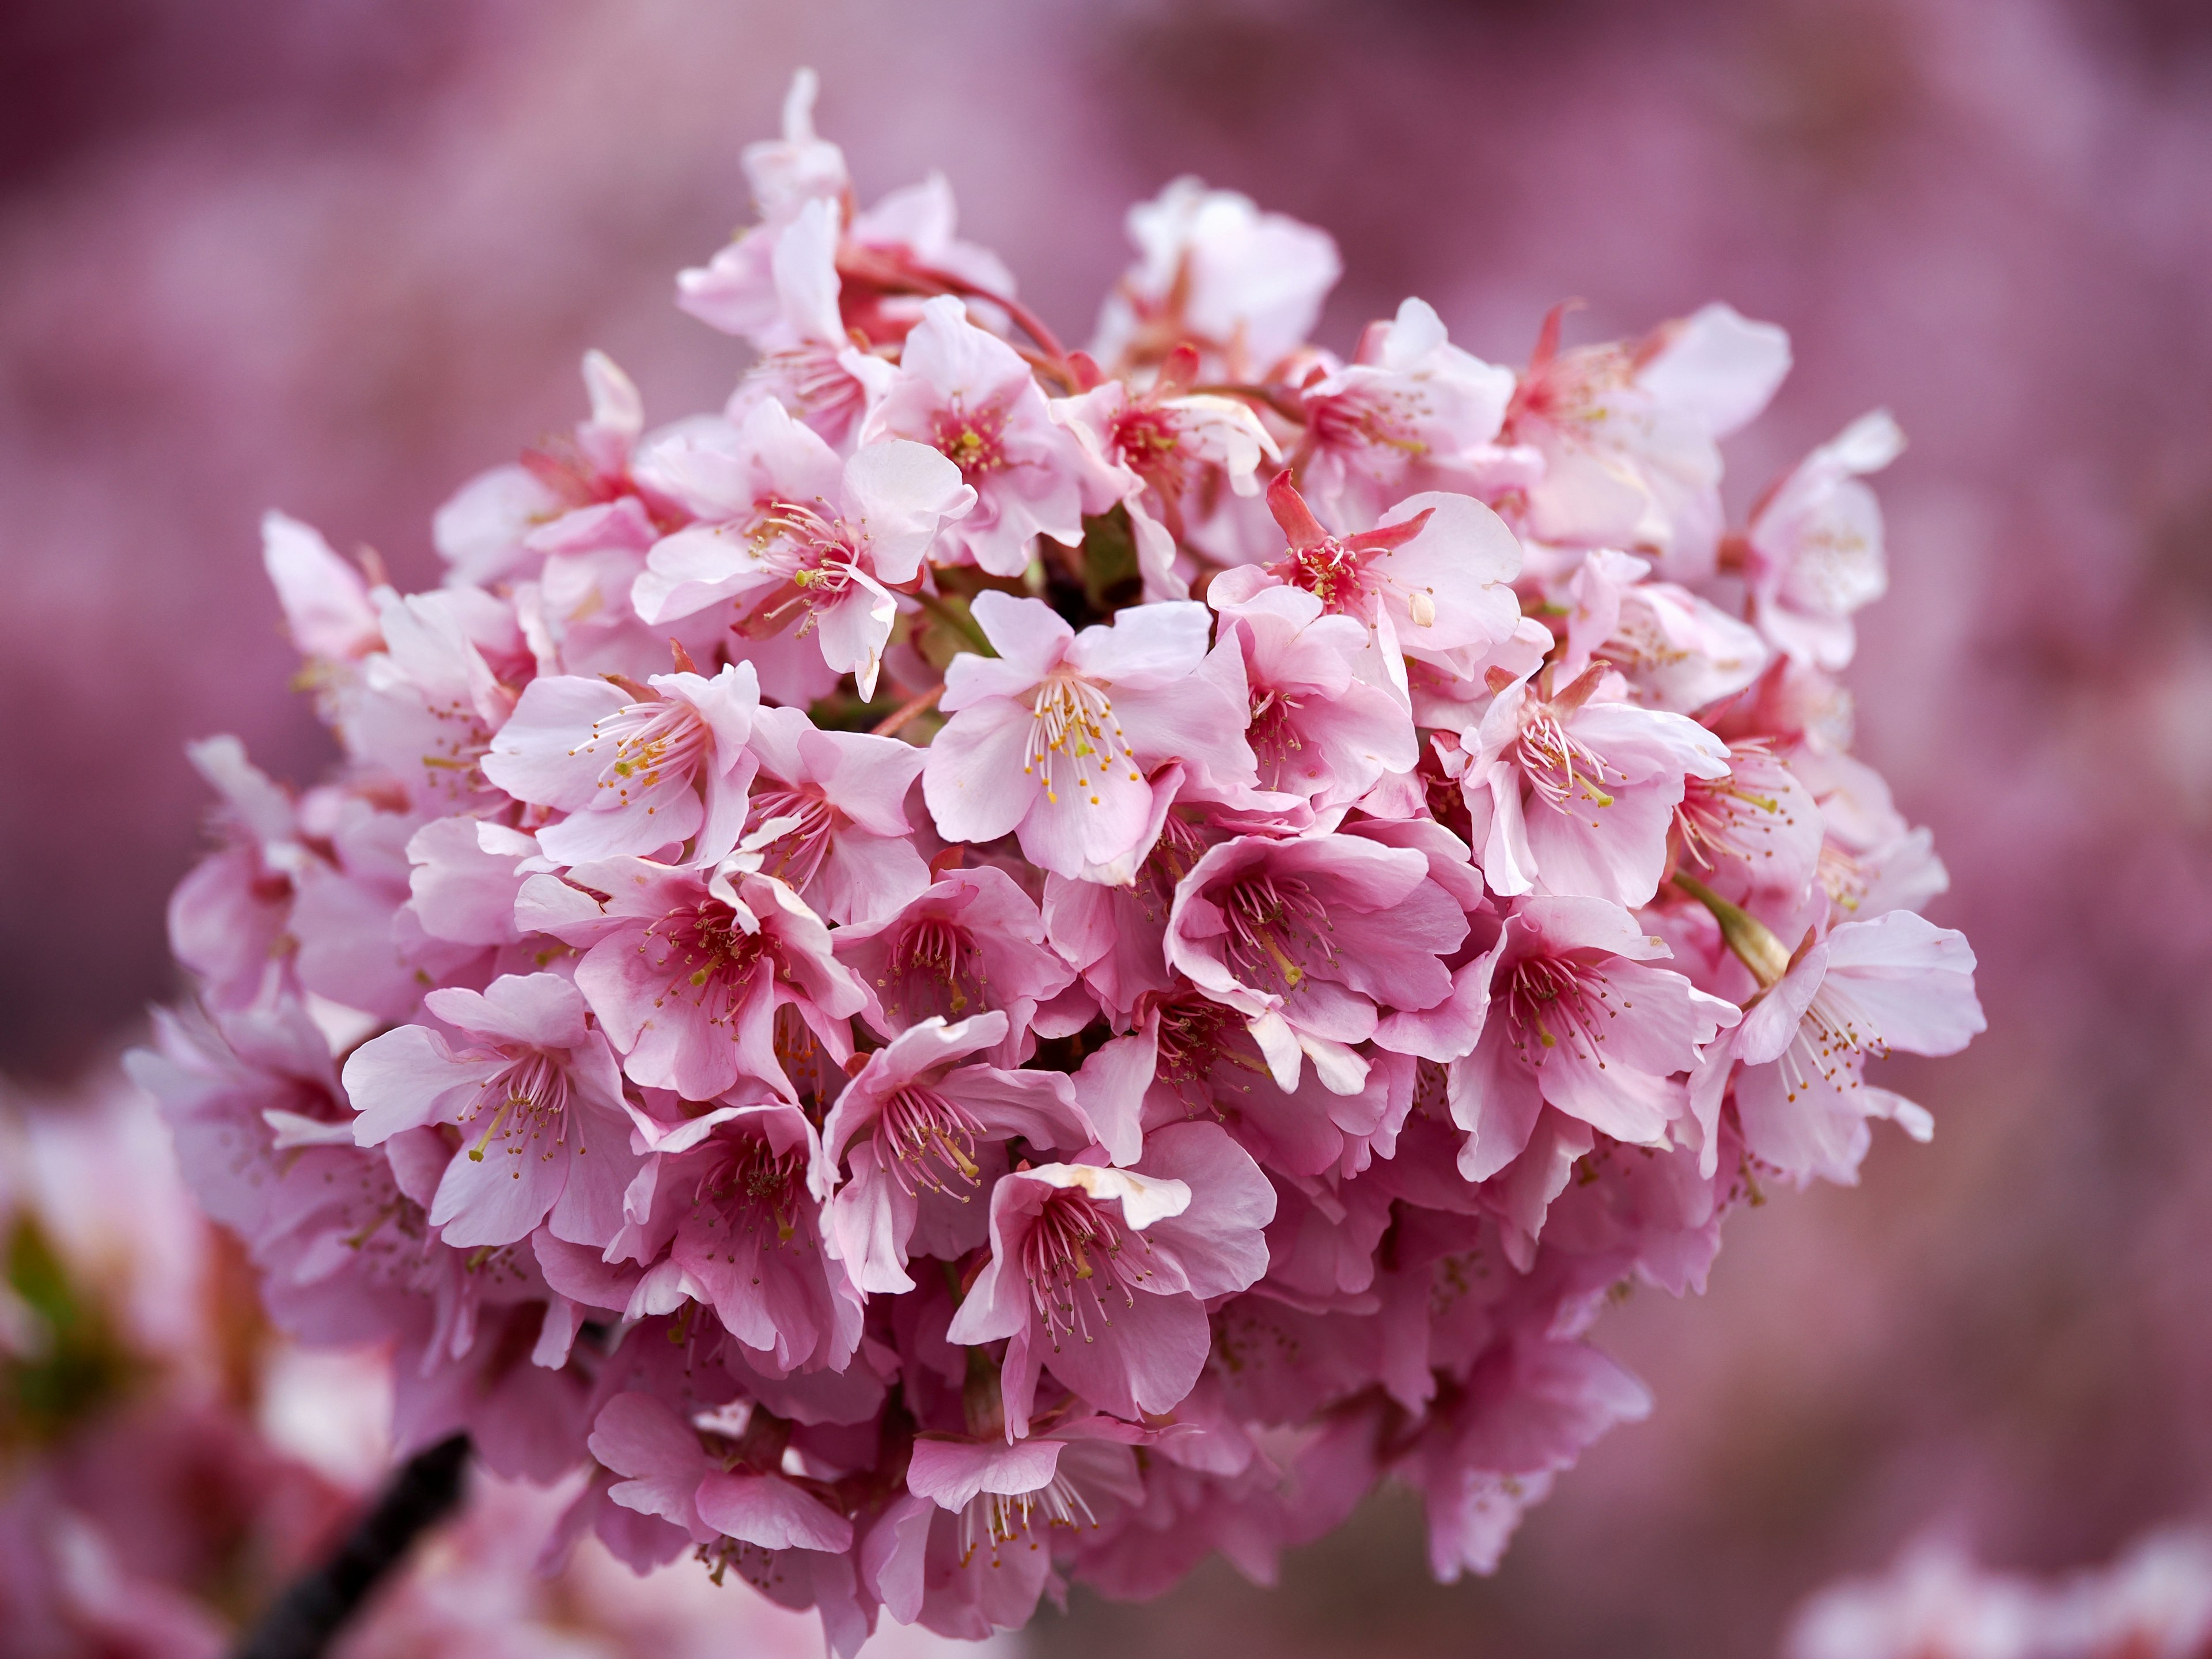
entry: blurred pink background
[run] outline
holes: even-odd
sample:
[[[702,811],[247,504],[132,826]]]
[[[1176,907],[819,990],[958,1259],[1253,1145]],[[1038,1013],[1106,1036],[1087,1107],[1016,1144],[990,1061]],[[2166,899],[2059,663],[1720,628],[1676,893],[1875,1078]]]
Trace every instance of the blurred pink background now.
[[[256,518],[274,504],[382,554],[404,586],[434,580],[428,515],[461,478],[577,416],[579,354],[601,345],[635,374],[656,418],[720,403],[739,349],[672,310],[670,280],[747,216],[736,149],[769,131],[793,65],[822,70],[822,117],[870,196],[939,167],[1046,319],[1079,338],[1124,258],[1121,208],[1189,170],[1334,232],[1348,269],[1322,332],[1335,346],[1417,291],[1478,354],[1518,363],[1553,300],[1586,298],[1571,338],[1629,333],[1716,297],[1790,329],[1799,367],[1771,413],[1729,455],[1738,507],[1788,460],[1876,404],[1895,410],[1914,447],[1884,479],[1893,589],[1861,623],[1860,747],[1936,836],[1956,885],[1933,909],[1978,947],[1990,1031],[1960,1060],[1891,1066],[1939,1120],[1932,1147],[1881,1138],[1859,1190],[1788,1194],[1739,1218],[1702,1304],[1641,1293],[1599,1333],[1657,1392],[1653,1419],[1615,1432],[1534,1516],[1495,1580],[1441,1589],[1425,1582],[1413,1506],[1382,1501],[1260,1593],[1218,1568],[1146,1608],[1079,1603],[1032,1633],[1044,1655],[1403,1654],[1723,1659],[1772,1653],[1788,1607],[1824,1579],[1880,1563],[1926,1525],[1952,1528],[1995,1561],[2039,1568],[2093,1559],[2212,1494],[2212,14],[2192,0],[1564,0],[1554,5],[1115,0],[783,5],[676,0],[77,0],[10,8],[0,21],[0,689],[9,713],[0,933],[0,1073],[59,1079],[130,1040],[148,1000],[170,994],[161,905],[195,851],[203,793],[179,755],[187,738],[231,729],[272,772],[307,778],[326,759],[259,571]]]

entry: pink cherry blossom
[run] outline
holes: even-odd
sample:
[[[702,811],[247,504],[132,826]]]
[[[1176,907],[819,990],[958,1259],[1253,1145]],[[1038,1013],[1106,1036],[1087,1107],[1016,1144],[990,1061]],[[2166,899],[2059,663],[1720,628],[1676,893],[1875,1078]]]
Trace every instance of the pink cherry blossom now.
[[[568,816],[538,832],[546,855],[564,864],[628,854],[641,855],[695,840],[696,861],[716,862],[733,850],[741,831],[753,761],[745,746],[758,704],[757,678],[750,665],[726,666],[712,679],[688,671],[653,677],[637,692],[600,680],[569,676],[540,678],[528,685],[483,763],[487,777],[517,799],[559,809]]]
[[[778,1011],[788,1006],[839,1060],[850,1049],[845,1021],[866,1004],[864,988],[831,954],[829,930],[785,884],[765,876],[674,869],[641,860],[620,859],[580,865],[565,878],[533,876],[518,899],[518,917],[532,928],[587,949],[576,968],[576,984],[610,1039],[625,1055],[623,1073],[641,1086],[674,1090],[687,1100],[710,1100],[749,1078],[795,1100],[798,1091],[779,1052]]]
[[[346,1089],[360,1115],[355,1133],[361,1146],[376,1146],[404,1131],[435,1123],[453,1123],[461,1130],[463,1151],[448,1164],[430,1207],[430,1220],[457,1246],[514,1243],[546,1220],[556,1236],[582,1243],[605,1243],[620,1224],[623,1194],[638,1165],[629,1148],[618,1069],[604,1038],[588,1026],[583,999],[566,979],[543,974],[501,978],[481,994],[453,988],[431,992],[425,1008],[471,1041],[459,1048],[425,1025],[404,1025],[362,1046],[346,1063]]]
[[[755,841],[763,872],[784,880],[829,921],[842,924],[862,922],[893,913],[929,884],[928,869],[914,848],[904,803],[927,759],[923,750],[894,738],[817,728],[801,710],[764,707],[754,717],[750,750],[760,769],[748,804],[746,829]],[[780,831],[763,842],[757,836],[781,825]]]
[[[1593,660],[1604,660],[1623,674],[1634,700],[1646,706],[1686,715],[1743,690],[1764,673],[1773,654],[1755,630],[1699,595],[1673,583],[1645,581],[1649,562],[1601,548],[1586,556],[1569,586],[1571,607],[1568,626],[1568,647],[1555,672],[1564,684]]]
[[[1500,690],[1478,726],[1461,733],[1465,767],[1459,775],[1488,885],[1500,894],[1541,893],[1599,897],[1632,906],[1650,902],[1665,870],[1668,829],[1690,775],[1717,779],[1729,775],[1728,747],[1708,729],[1684,716],[1638,707],[1620,698],[1620,681],[1595,664],[1564,688],[1550,691],[1544,673]]]
[[[1105,380],[1085,393],[1054,401],[1051,413],[1078,437],[1095,472],[1085,510],[1099,513],[1117,500],[1128,512],[1147,600],[1188,598],[1188,584],[1176,562],[1186,501],[1224,480],[1233,494],[1245,497],[1258,494],[1260,464],[1280,465],[1279,447],[1249,405],[1234,398],[1190,391],[1199,365],[1195,349],[1186,346],[1171,356],[1152,386],[1137,392],[1121,380]]]
[[[950,1340],[967,1344],[1009,1340],[1001,1382],[1007,1437],[1015,1441],[1028,1434],[1041,1367],[1103,1409],[1127,1418],[1170,1409],[1194,1383],[1208,1350],[1204,1302],[1245,1288],[1265,1269],[1262,1230],[1273,1213],[1274,1194],[1255,1163],[1217,1127],[1201,1123],[1174,1127],[1155,1135],[1135,1170],[1060,1163],[1008,1174],[992,1189],[991,1257],[954,1316]]]
[[[1172,181],[1156,198],[1129,210],[1127,232],[1140,255],[1104,304],[1093,349],[1100,362],[1157,362],[1185,340],[1200,347],[1231,379],[1255,379],[1304,342],[1342,270],[1335,243],[1326,233],[1279,214],[1262,212],[1249,198],[1185,177]]]
[[[1790,366],[1787,337],[1778,327],[1748,321],[1726,305],[1711,305],[1633,346],[1614,343],[1558,351],[1559,312],[1551,318],[1506,419],[1509,440],[1536,448],[1545,460],[1542,477],[1526,494],[1528,524],[1534,535],[1547,542],[1650,551],[1666,580],[1698,580],[1711,574],[1723,526],[1717,489],[1722,467],[1717,443],[1758,415]]]
[[[1351,616],[1328,614],[1319,596],[1303,589],[1287,586],[1261,589],[1240,604],[1222,608],[1221,631],[1239,644],[1251,714],[1247,737],[1259,762],[1260,788],[1303,797],[1321,807],[1346,804],[1365,795],[1384,773],[1410,773],[1419,758],[1416,734],[1404,704],[1388,690],[1358,678],[1359,660],[1369,642],[1366,632]]]
[[[1467,495],[1431,492],[1406,497],[1389,508],[1375,528],[1341,538],[1327,531],[1285,474],[1268,489],[1268,504],[1290,544],[1286,556],[1272,564],[1227,571],[1214,582],[1208,599],[1217,605],[1236,605],[1264,587],[1285,584],[1313,593],[1330,612],[1350,616],[1367,626],[1377,641],[1389,679],[1402,686],[1405,672],[1399,654],[1441,662],[1461,672],[1514,635],[1520,609],[1509,584],[1520,569],[1522,549],[1492,511]]]
[[[1658,1145],[1690,1108],[1682,1077],[1698,1065],[1701,1048],[1740,1017],[1735,1006],[1698,991],[1680,974],[1650,964],[1670,954],[1627,910],[1601,898],[1529,898],[1510,917],[1483,963],[1490,1001],[1479,1040],[1472,1053],[1449,1067],[1449,1102],[1453,1120],[1468,1136],[1459,1155],[1459,1169],[1469,1181],[1485,1181],[1522,1155],[1546,1104],[1616,1140]]]
[[[1394,322],[1370,326],[1352,363],[1311,376],[1298,393],[1306,419],[1304,436],[1293,462],[1306,495],[1337,521],[1367,526],[1409,491],[1409,480],[1421,477],[1442,487],[1470,471],[1474,457],[1496,439],[1515,387],[1512,371],[1487,364],[1449,343],[1443,324],[1428,303],[1411,297],[1402,303]]]
[[[1364,1086],[1368,1066],[1353,1047],[1381,1035],[1384,1010],[1431,1010],[1452,994],[1452,979],[1444,962],[1468,935],[1468,921],[1460,902],[1432,878],[1422,854],[1348,836],[1311,835],[1282,841],[1254,836],[1225,842],[1202,856],[1177,889],[1168,930],[1168,959],[1204,994],[1244,1016],[1278,1082],[1293,1089],[1309,1058],[1330,1091],[1353,1095]]]
[[[843,1161],[850,1169],[831,1206],[827,1225],[837,1252],[859,1289],[871,1294],[911,1291],[908,1255],[918,1225],[925,1228],[928,1254],[950,1261],[983,1242],[988,1209],[976,1202],[992,1177],[990,1146],[1018,1134],[1032,1147],[1079,1152],[1097,1138],[1065,1073],[1003,1070],[973,1060],[1006,1040],[1007,1016],[994,1010],[951,1024],[935,1016],[907,1028],[870,1057],[839,1098],[822,1131],[825,1154],[833,1166]]]
[[[1031,543],[1039,533],[1071,545],[1082,538],[1082,453],[1067,430],[1054,421],[1028,363],[1006,342],[974,325],[959,299],[931,299],[903,346],[900,365],[860,431],[863,445],[896,439],[927,445],[951,460],[973,493],[974,508],[945,533],[953,562],[972,562],[994,574],[1018,575],[1029,568]]]
[[[1904,435],[1886,410],[1860,417],[1830,443],[1816,449],[1771,490],[1755,509],[1743,541],[1749,576],[1752,619],[1778,649],[1832,671],[1848,665],[1856,649],[1852,613],[1881,596],[1887,586],[1881,507],[1863,477],[1886,467],[1904,450]]]
[[[897,606],[890,590],[915,583],[924,556],[945,524],[968,512],[976,498],[952,465],[926,447],[897,440],[870,444],[842,461],[823,440],[770,401],[753,409],[742,428],[672,446],[659,458],[662,477],[698,521],[656,544],[633,591],[638,614],[653,625],[726,605],[733,626],[756,638],[815,631],[825,664],[858,677],[864,696],[871,696]]]
[[[924,774],[925,796],[939,831],[949,840],[985,842],[1013,832],[1031,862],[1066,876],[1130,852],[1149,826],[1154,802],[1148,771],[1175,760],[1226,781],[1251,779],[1255,765],[1243,734],[1247,716],[1227,658],[1208,656],[1208,616],[1203,606],[1182,601],[1139,607],[1078,635],[1042,604],[985,592],[975,600],[974,617],[998,654],[990,658],[963,653],[950,667],[940,707],[953,717],[933,743]]]
[[[951,871],[889,917],[840,929],[833,947],[870,993],[865,1018],[886,1035],[931,1017],[961,1019],[991,1009],[1008,1013],[1017,1038],[1034,1024],[1039,1007],[1059,995],[1074,977],[1073,971],[1047,945],[1038,907],[1002,870],[989,866]]]
[[[1868,920],[1845,922],[1802,954],[1728,1037],[1707,1052],[1692,1089],[1698,1121],[1711,1131],[1737,1060],[1733,1094],[1747,1150],[1792,1178],[1852,1182],[1874,1118],[1890,1119],[1922,1140],[1932,1133],[1933,1121],[1921,1106],[1863,1080],[1865,1061],[1895,1050],[1938,1055],[1960,1051],[1986,1024],[1972,986],[1973,954],[1962,934],[1935,927],[1911,911],[1898,910]]]

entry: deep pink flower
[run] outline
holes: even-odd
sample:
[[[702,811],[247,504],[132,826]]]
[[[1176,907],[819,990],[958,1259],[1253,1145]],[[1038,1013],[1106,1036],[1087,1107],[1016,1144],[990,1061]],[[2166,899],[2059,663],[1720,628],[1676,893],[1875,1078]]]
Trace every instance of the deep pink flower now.
[[[1469,1136],[1460,1154],[1460,1170],[1469,1181],[1485,1181],[1522,1155],[1546,1103],[1618,1140],[1658,1145],[1689,1107],[1681,1076],[1698,1066],[1700,1048],[1740,1018],[1735,1006],[1698,991],[1680,974],[1650,964],[1670,954],[1626,908],[1588,896],[1525,899],[1507,919],[1497,943],[1483,959],[1489,1000],[1480,1036],[1471,1054],[1450,1065],[1449,1097],[1453,1120]]]
[[[866,1018],[885,1035],[933,1017],[959,1021],[991,1009],[1006,1012],[1012,1022],[1008,1036],[1018,1040],[1032,1026],[1039,1008],[1066,988],[1075,976],[1073,969],[1047,945],[1039,908],[1002,870],[986,866],[951,871],[890,916],[838,929],[831,946],[869,994]]]
[[[603,1246],[622,1224],[622,1196],[636,1170],[617,1064],[603,1037],[590,1026],[577,988],[556,975],[497,979],[483,994],[452,988],[431,991],[424,1000],[426,1009],[469,1040],[459,1048],[431,1027],[405,1024],[356,1050],[345,1066],[345,1086],[359,1114],[355,1137],[364,1146],[380,1145],[401,1132],[435,1123],[452,1123],[460,1129],[463,1150],[447,1166],[430,1208],[430,1219],[455,1246],[515,1243],[546,1220],[557,1237]]]
[[[1136,1170],[1057,1163],[1005,1175],[992,1191],[990,1258],[953,1316],[949,1340],[969,1346],[1008,1340],[1000,1385],[1009,1441],[1028,1435],[1041,1366],[1098,1409],[1131,1419],[1174,1408],[1194,1383],[1210,1350],[1204,1302],[1248,1287],[1266,1267],[1263,1230],[1274,1212],[1274,1192],[1256,1165],[1217,1125],[1197,1123],[1171,1127],[1152,1137]]]
[[[1333,1092],[1359,1093],[1369,1067],[1352,1047],[1377,1036],[1383,1011],[1432,1009],[1451,995],[1454,984],[1443,960],[1467,938],[1468,921],[1462,904],[1433,878],[1423,854],[1346,836],[1311,835],[1285,840],[1245,836],[1215,847],[1200,859],[1176,890],[1168,932],[1169,961],[1206,995],[1243,1015],[1279,1084],[1294,1089],[1307,1058]]]
[[[950,1025],[936,1016],[913,1024],[872,1055],[842,1094],[823,1127],[823,1149],[832,1168],[842,1163],[850,1169],[827,1213],[828,1233],[858,1289],[870,1294],[904,1292],[915,1287],[907,1268],[910,1247],[951,1261],[984,1241],[988,1206],[975,1204],[1006,1160],[994,1146],[1016,1134],[1037,1148],[1079,1153],[1097,1138],[1066,1074],[965,1063],[1006,1041],[1007,1017],[994,1011]]]
[[[845,1021],[866,1004],[864,988],[831,954],[829,930],[783,883],[760,875],[671,868],[642,860],[618,859],[579,866],[566,878],[532,876],[518,901],[518,918],[527,927],[587,949],[576,970],[576,985],[623,1059],[624,1073],[644,1087],[672,1089],[688,1100],[712,1100],[748,1077],[793,1100],[799,1096],[778,1048],[777,1011],[789,1006],[839,1061],[851,1050]]]
[[[690,671],[653,677],[643,688],[625,689],[604,680],[563,675],[538,678],[528,686],[483,762],[486,777],[519,800],[560,809],[567,817],[538,830],[538,845],[548,857],[563,865],[623,855],[645,855],[696,839],[692,861],[715,863],[733,850],[744,823],[746,792],[754,763],[745,746],[758,704],[758,680],[750,665],[734,665],[709,679]]]
[[[927,759],[926,750],[892,738],[817,729],[801,709],[763,707],[754,717],[750,747],[761,769],[750,798],[746,826],[763,873],[784,880],[823,917],[838,924],[861,922],[895,912],[929,885],[928,870],[915,848],[904,803]],[[764,826],[785,825],[772,839],[760,840]]]
[[[1556,693],[1544,673],[1500,690],[1479,724],[1461,733],[1465,768],[1459,775],[1486,879],[1492,890],[1508,896],[1532,892],[1599,897],[1632,906],[1650,902],[1665,871],[1668,830],[1689,775],[1719,779],[1729,775],[1728,746],[1709,729],[1686,717],[1620,701],[1620,683],[1603,665],[1595,665]]]
[[[1224,782],[1249,781],[1255,773],[1233,664],[1208,653],[1209,617],[1204,606],[1187,602],[1138,606],[1078,635],[1043,603],[986,592],[975,597],[973,613],[998,655],[960,654],[949,668],[941,708],[953,717],[933,741],[924,774],[925,796],[939,832],[949,840],[985,842],[1013,831],[1030,861],[1066,877],[1126,855],[1151,827],[1155,800],[1147,773],[1172,760]]]

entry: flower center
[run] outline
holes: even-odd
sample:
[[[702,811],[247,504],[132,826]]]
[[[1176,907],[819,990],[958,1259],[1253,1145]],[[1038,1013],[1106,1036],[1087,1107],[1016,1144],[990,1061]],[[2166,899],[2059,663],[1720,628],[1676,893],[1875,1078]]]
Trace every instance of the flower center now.
[[[1503,994],[1509,1038],[1524,1063],[1539,1067],[1559,1049],[1607,1067],[1601,1047],[1605,1041],[1604,1022],[1618,1017],[1607,977],[1593,966],[1563,957],[1531,957],[1515,965]]]
[[[926,915],[911,921],[896,936],[878,987],[886,1011],[909,1023],[937,1015],[953,1021],[963,1018],[972,1006],[988,1002],[988,980],[982,956],[967,930],[945,916]]]
[[[1608,764],[1575,734],[1549,703],[1533,702],[1523,709],[1514,757],[1525,781],[1554,810],[1580,812],[1584,805],[1600,808],[1613,805],[1613,796],[1603,787],[1609,771],[1616,783],[1626,783],[1627,775]]]
[[[1358,448],[1395,452],[1389,459],[1401,464],[1419,459],[1429,452],[1429,446],[1417,436],[1414,418],[1425,409],[1425,400],[1415,393],[1401,391],[1392,392],[1370,387],[1307,403],[1310,432],[1317,445],[1340,451]]]
[[[1165,410],[1137,404],[1117,416],[1111,428],[1111,441],[1125,464],[1153,486],[1165,500],[1174,501],[1182,494],[1188,470],[1176,417]]]
[[[665,942],[665,952],[658,966],[668,975],[665,990],[654,1000],[657,1007],[672,997],[691,1002],[713,1024],[728,1024],[763,970],[772,975],[776,967],[775,945],[763,931],[748,933],[738,926],[733,909],[720,900],[705,898],[691,910],[674,912],[649,926],[638,948],[643,954],[656,936]]]
[[[692,775],[712,740],[709,730],[690,705],[672,697],[653,702],[632,703],[593,723],[592,736],[569,754],[597,757],[610,743],[612,750],[599,776],[597,789],[613,792],[617,805],[629,806],[635,794],[644,794],[665,781],[685,781]]]
[[[980,1187],[980,1170],[974,1159],[977,1140],[985,1132],[982,1123],[966,1109],[933,1090],[915,1085],[895,1091],[884,1103],[876,1126],[875,1139],[880,1158],[909,1194],[920,1188],[939,1194],[951,1194],[964,1203]]]
[[[517,1158],[550,1127],[554,1140],[542,1155],[549,1158],[564,1145],[570,1082],[566,1070],[552,1055],[534,1048],[518,1059],[484,1085],[477,1097],[463,1115],[462,1121],[471,1121],[489,1107],[491,1115],[467,1156],[474,1162],[483,1162],[486,1146],[495,1138],[501,1141],[501,1150]]]
[[[1237,881],[1219,901],[1228,927],[1224,955],[1246,983],[1263,987],[1275,985],[1285,995],[1295,991],[1309,978],[1316,956],[1332,967],[1336,963],[1332,927],[1325,909],[1304,883],[1295,878],[1259,875]]]
[[[1075,1485],[1058,1471],[1044,1487],[1020,1494],[981,1493],[962,1510],[960,1520],[961,1563],[964,1568],[987,1542],[991,1551],[992,1565],[999,1565],[1000,1549],[1018,1538],[1030,1537],[1031,1549],[1038,1547],[1032,1531],[1040,1518],[1047,1528],[1098,1527],[1097,1516]]]
[[[1057,673],[1041,682],[1035,692],[1024,773],[1041,778],[1049,804],[1058,805],[1064,774],[1072,773],[1075,797],[1097,805],[1102,799],[1095,792],[1110,768],[1127,766],[1129,781],[1144,781],[1128,741],[1113,714],[1110,699],[1102,687],[1071,673]]]
[[[695,1189],[695,1204],[715,1206],[733,1233],[750,1231],[773,1226],[779,1245],[788,1243],[799,1229],[804,1184],[799,1149],[777,1153],[763,1138],[750,1137],[728,1143],[729,1154],[715,1162],[701,1176]]]
[[[1889,1051],[1877,1028],[1846,992],[1827,980],[1814,995],[1790,1045],[1778,1060],[1788,1100],[1793,1104],[1817,1078],[1828,1087],[1843,1092],[1863,1087],[1860,1073],[1864,1059],[1885,1057]]]
[[[795,825],[762,849],[762,872],[781,879],[795,890],[803,891],[817,873],[830,846],[832,836],[841,816],[815,788],[770,788],[755,791],[749,802],[744,830],[749,834],[771,820],[787,817],[798,820]]]
[[[1003,445],[1006,411],[997,401],[971,411],[957,395],[945,407],[932,411],[930,443],[955,464],[969,483],[1012,465]]]
[[[740,624],[750,633],[780,631],[795,609],[806,611],[797,632],[802,637],[814,624],[819,611],[839,602],[852,585],[868,554],[865,533],[813,506],[774,500],[765,505],[750,532],[750,541],[764,567],[786,575],[789,586],[776,589]]]
[[[1104,1297],[1118,1292],[1125,1308],[1133,1307],[1133,1287],[1149,1275],[1142,1263],[1125,1258],[1126,1239],[1121,1224],[1086,1193],[1062,1188],[1051,1194],[1020,1249],[1020,1266],[1031,1290],[1034,1307],[1057,1349],[1062,1334],[1079,1334],[1087,1344],[1111,1321]],[[1139,1235],[1140,1248],[1150,1253]]]
[[[1786,814],[1781,796],[1758,793],[1734,772],[1717,779],[1686,776],[1684,797],[1674,814],[1684,850],[1701,866],[1711,871],[1718,858],[1733,858],[1749,863],[1772,853],[1759,844],[1764,838],[1795,820]]]

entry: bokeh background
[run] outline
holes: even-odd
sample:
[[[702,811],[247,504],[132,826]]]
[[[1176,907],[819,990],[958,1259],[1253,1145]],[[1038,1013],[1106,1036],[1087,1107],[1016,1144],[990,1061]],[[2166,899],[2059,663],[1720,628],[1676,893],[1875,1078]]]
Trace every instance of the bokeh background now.
[[[1579,337],[1632,333],[1716,296],[1791,331],[1799,367],[1769,416],[1729,452],[1736,502],[1863,409],[1891,406],[1914,447],[1885,478],[1893,588],[1861,622],[1860,746],[1936,836],[1956,884],[1933,910],[1978,947],[1990,1032],[1961,1060],[1890,1067],[1939,1120],[1931,1147],[1880,1139],[1858,1190],[1785,1194],[1738,1218],[1701,1304],[1639,1295],[1599,1334],[1657,1393],[1652,1420],[1614,1432],[1532,1519],[1494,1580],[1429,1585],[1411,1504],[1382,1500],[1261,1593],[1217,1568],[1148,1607],[1078,1603],[1033,1631],[1036,1654],[1621,1656],[1717,1659],[1772,1653],[1789,1607],[1820,1582],[1879,1564],[1930,1526],[2027,1568],[2100,1559],[2143,1528],[2212,1500],[2212,10],[2194,0],[19,0],[0,27],[0,1075],[52,1085],[102,1064],[169,993],[161,902],[195,854],[203,796],[179,755],[187,738],[234,730],[272,772],[307,778],[326,760],[259,572],[256,518],[274,504],[381,554],[404,586],[434,580],[428,516],[460,478],[576,418],[581,350],[610,349],[662,417],[720,404],[741,352],[672,310],[670,278],[747,216],[736,150],[769,131],[795,64],[822,70],[822,117],[869,196],[943,167],[972,234],[1005,254],[1043,316],[1079,338],[1124,258],[1121,209],[1186,170],[1331,229],[1348,268],[1322,331],[1336,346],[1418,292],[1479,355],[1521,362],[1547,306],[1580,295]]]

